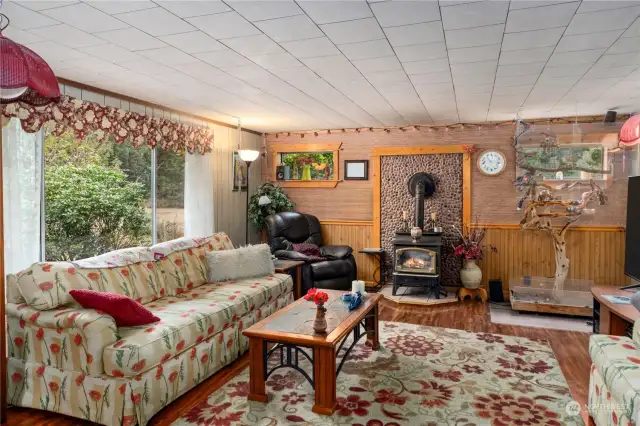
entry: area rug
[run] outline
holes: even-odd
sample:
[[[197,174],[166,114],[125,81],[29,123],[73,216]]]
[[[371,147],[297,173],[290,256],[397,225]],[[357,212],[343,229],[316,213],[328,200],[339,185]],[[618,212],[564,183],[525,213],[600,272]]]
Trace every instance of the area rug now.
[[[584,318],[547,314],[540,314],[514,311],[509,304],[502,305],[498,304],[491,304],[490,309],[491,323],[513,325],[538,328],[543,328],[590,333],[593,331],[593,327],[589,319]]]
[[[580,416],[568,414],[566,407],[573,399],[550,346],[546,341],[507,336],[389,322],[380,322],[381,351],[373,351],[363,343],[355,346],[338,377],[337,386],[337,407],[333,416],[323,416],[312,413],[314,390],[299,372],[292,370],[277,370],[268,378],[267,387],[270,403],[247,402],[249,373],[248,368],[176,421],[173,425],[287,425],[292,424],[386,426],[408,425],[495,426],[540,426],[584,425]]]

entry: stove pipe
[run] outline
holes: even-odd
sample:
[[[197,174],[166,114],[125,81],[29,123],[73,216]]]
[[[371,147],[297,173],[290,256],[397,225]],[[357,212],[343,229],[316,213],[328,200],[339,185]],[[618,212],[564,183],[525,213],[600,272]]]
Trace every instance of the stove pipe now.
[[[415,203],[415,226],[421,229],[425,228],[424,227],[424,197],[425,185],[424,181],[419,181],[416,186]]]

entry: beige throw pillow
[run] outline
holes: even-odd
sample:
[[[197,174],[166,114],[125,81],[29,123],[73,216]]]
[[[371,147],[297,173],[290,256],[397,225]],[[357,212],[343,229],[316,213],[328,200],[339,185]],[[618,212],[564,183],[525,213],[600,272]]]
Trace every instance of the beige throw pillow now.
[[[208,282],[219,282],[234,279],[238,279],[267,276],[275,272],[270,250],[268,244],[262,244],[258,245],[252,245],[231,250],[212,251],[206,253],[208,276]]]

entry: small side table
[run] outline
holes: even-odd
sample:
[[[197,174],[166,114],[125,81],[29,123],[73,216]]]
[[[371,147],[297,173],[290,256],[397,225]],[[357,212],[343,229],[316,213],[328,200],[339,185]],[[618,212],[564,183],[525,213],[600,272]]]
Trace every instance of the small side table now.
[[[461,287],[458,292],[458,297],[459,301],[463,301],[468,295],[472,301],[473,300],[479,297],[483,303],[489,298],[486,291],[484,288],[480,287],[476,289],[469,289]]]
[[[288,260],[277,259],[274,263],[276,273],[286,273],[292,275],[291,272],[295,269],[294,297],[297,301],[302,295],[302,267],[305,263],[304,261]]]
[[[364,248],[360,250],[359,249],[359,253],[370,255],[377,257],[379,264],[378,268],[373,272],[373,278],[376,283],[377,288],[380,289],[384,285],[386,273],[386,257],[385,259],[386,252],[381,248]],[[375,273],[379,270],[379,279],[375,280]]]

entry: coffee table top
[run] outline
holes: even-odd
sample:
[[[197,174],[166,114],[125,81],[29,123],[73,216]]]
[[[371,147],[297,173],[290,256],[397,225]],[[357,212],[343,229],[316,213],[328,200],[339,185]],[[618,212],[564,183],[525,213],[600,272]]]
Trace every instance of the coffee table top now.
[[[244,336],[263,338],[272,342],[276,341],[285,343],[306,344],[313,346],[336,346],[354,327],[372,309],[377,305],[383,295],[377,293],[367,294],[358,308],[352,311],[348,310],[348,303],[342,300],[342,296],[346,292],[335,290],[322,290],[328,294],[329,300],[325,303],[327,326],[327,333],[319,334],[314,332],[313,325],[316,313],[316,305],[312,302],[301,298],[243,331]]]

